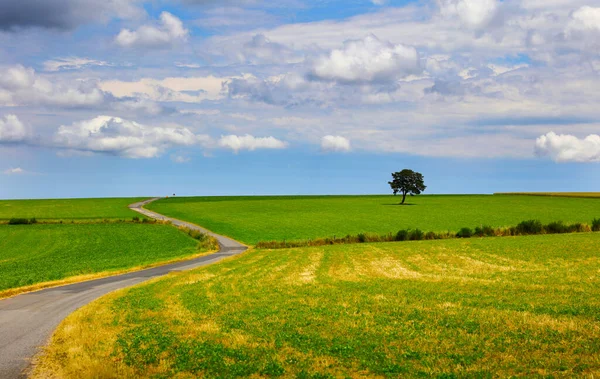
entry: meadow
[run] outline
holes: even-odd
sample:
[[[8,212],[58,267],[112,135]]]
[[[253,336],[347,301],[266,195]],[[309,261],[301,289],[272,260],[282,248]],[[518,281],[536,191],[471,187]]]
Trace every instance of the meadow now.
[[[142,267],[157,263],[181,259],[200,254],[198,241],[171,226],[158,224],[112,223],[102,224],[70,224],[63,224],[10,226],[6,225],[0,226],[0,297],[11,295],[29,289],[34,289],[44,283],[57,283],[69,278],[73,281],[96,277],[99,273],[106,274]]]
[[[325,378],[469,377],[478,378],[523,376],[534,377],[594,377],[600,375],[600,258],[598,233],[332,246],[283,250],[255,250],[216,265],[180,273],[104,297],[70,316],[57,330],[34,372],[33,378],[205,377],[218,378],[245,377]]]
[[[106,198],[104,199],[67,199],[45,200],[0,200],[0,220],[6,221],[12,218],[35,218],[39,220],[77,220],[130,219],[137,216],[143,217],[137,213],[128,209],[128,205],[147,199],[145,198]]]
[[[537,219],[544,223],[557,221],[591,223],[593,219],[600,218],[600,200],[593,198],[561,197],[516,195],[510,196],[478,195],[448,196],[438,195],[418,196],[406,199],[409,205],[399,206],[400,198],[390,196],[292,196],[270,197],[203,197],[163,199],[148,205],[147,208],[162,214],[192,222],[245,243],[254,245],[261,241],[286,241],[316,238],[340,237],[365,233],[384,234],[397,232],[401,229],[417,229],[435,232],[451,231],[455,233],[464,227],[474,228],[481,225],[496,227],[514,226],[525,220]]]

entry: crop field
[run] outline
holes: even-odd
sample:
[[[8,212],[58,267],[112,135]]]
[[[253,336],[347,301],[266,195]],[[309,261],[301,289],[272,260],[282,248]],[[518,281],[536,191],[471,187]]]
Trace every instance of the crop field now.
[[[36,285],[42,283],[59,281],[72,277],[84,278],[94,274],[119,271],[182,258],[200,254],[197,241],[171,226],[156,224],[113,223],[115,224],[67,224],[10,226],[6,225],[0,226],[0,297],[13,293],[12,289]]]
[[[406,200],[411,205],[399,206],[400,198],[388,196],[252,197],[205,197],[164,199],[151,204],[147,208],[166,215],[198,224],[216,232],[253,245],[260,241],[339,237],[349,234],[368,233],[386,234],[395,233],[401,229],[417,229],[435,232],[447,231],[456,232],[464,227],[472,228],[482,225],[496,227],[513,226],[524,220],[537,219],[545,223],[556,221],[589,223],[596,218],[600,218],[600,200],[589,198],[553,197],[541,196],[501,196],[485,195],[441,196],[433,195],[412,197]]]
[[[425,377],[505,377],[516,376],[561,377],[594,377],[600,374],[600,272],[600,233],[355,245],[283,250],[255,250],[222,263],[178,274],[107,296],[71,315],[57,330],[33,377],[79,378],[84,377],[278,377],[294,378]]]
[[[103,199],[68,199],[46,200],[0,200],[0,220],[8,220],[12,218],[35,218],[39,220],[74,220],[97,219],[130,219],[136,216],[143,217],[137,213],[128,209],[128,205],[140,201],[147,199],[145,198],[107,198]]]

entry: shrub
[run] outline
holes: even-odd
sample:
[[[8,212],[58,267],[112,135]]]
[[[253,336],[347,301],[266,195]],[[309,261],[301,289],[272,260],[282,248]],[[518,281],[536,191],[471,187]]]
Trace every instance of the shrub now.
[[[427,240],[433,240],[438,239],[438,235],[434,232],[427,232],[425,235],[424,239]]]
[[[472,237],[473,233],[471,229],[467,227],[463,228],[456,234],[457,239],[458,238],[468,238]]]
[[[600,231],[600,219],[594,219],[592,223],[592,231],[596,232]]]
[[[365,234],[361,233],[356,237],[358,237],[358,241],[359,243],[363,243],[367,242],[367,236]]]
[[[529,221],[524,221],[518,224],[516,228],[516,231],[520,234],[526,235],[541,234],[543,233],[543,227],[542,223],[538,220],[527,220]]]
[[[547,233],[554,234],[566,233],[570,230],[569,229],[562,221],[557,221],[559,222],[554,222],[550,223],[544,227]]]
[[[9,225],[28,225],[30,224],[30,220],[25,218],[13,218],[9,220]]]
[[[582,233],[587,232],[591,232],[592,230],[590,226],[586,224],[580,223],[576,223],[571,226],[572,230],[572,232]]]
[[[410,232],[409,235],[409,240],[413,241],[422,240],[424,239],[424,232],[423,232],[419,229],[415,229],[415,230]]]
[[[483,237],[487,237],[496,236],[496,230],[490,226],[479,226],[481,227],[476,227],[473,234],[474,236]]]
[[[407,230],[400,230],[396,235],[396,241],[404,241],[408,240],[409,236],[409,231]]]
[[[140,222],[140,218],[137,216],[136,216],[132,218],[132,221],[137,223]]]

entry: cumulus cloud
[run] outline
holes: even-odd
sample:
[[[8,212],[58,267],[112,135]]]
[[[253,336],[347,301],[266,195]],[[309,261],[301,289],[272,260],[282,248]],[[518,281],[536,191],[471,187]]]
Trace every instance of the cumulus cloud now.
[[[543,157],[548,157],[557,162],[600,162],[600,136],[596,134],[589,135],[583,139],[578,138],[572,135],[564,134],[558,134],[550,132],[545,135],[541,136],[536,140],[535,151],[536,155]]]
[[[203,135],[196,135],[188,129],[183,127],[153,127],[111,116],[99,116],[90,120],[75,123],[69,126],[61,126],[56,133],[54,139],[54,146],[63,149],[81,152],[102,153],[130,158],[152,158],[161,156],[166,150],[172,147],[190,146],[208,143],[210,138]]]
[[[103,61],[77,57],[68,57],[64,58],[58,58],[44,62],[44,70],[54,72],[64,70],[75,70],[80,69],[85,67],[98,66],[111,66],[111,64],[107,62]]]
[[[600,7],[583,6],[571,13],[571,18],[566,28],[566,34],[569,36],[573,36],[573,34],[585,32],[600,32]]]
[[[341,136],[326,135],[322,138],[321,143],[321,149],[326,152],[347,152],[351,150],[351,145],[349,140]]]
[[[237,153],[242,150],[246,150],[253,151],[259,149],[283,149],[288,147],[288,143],[275,138],[271,136],[269,137],[255,137],[248,134],[243,136],[232,135],[222,136],[218,142],[218,145],[223,148],[230,149]]]
[[[162,12],[160,16],[160,26],[144,25],[134,31],[127,29],[122,29],[115,39],[115,42],[122,47],[131,48],[131,47],[150,48],[162,48],[169,47],[177,43],[186,41],[190,31],[185,28],[181,20],[169,12]]]
[[[96,82],[83,80],[79,81],[75,81],[71,80],[63,82],[55,80],[51,81],[36,74],[34,70],[20,65],[15,66],[0,68],[0,105],[8,105],[8,106],[33,104],[34,105],[54,105],[68,107],[73,107],[97,105],[104,103],[106,99],[106,94],[97,87]]]
[[[480,30],[490,25],[499,14],[499,6],[497,0],[440,0],[440,11],[443,16],[450,17],[456,17],[467,27],[473,29]]]
[[[24,142],[30,138],[31,136],[30,130],[19,120],[17,116],[13,115],[8,115],[1,119],[0,120],[0,144],[5,143],[15,143]]]
[[[14,30],[33,27],[65,30],[72,29],[89,22],[102,21],[114,16],[123,18],[136,17],[142,12],[136,5],[137,0],[105,0],[101,1],[95,0],[3,0],[0,4],[0,30]]]
[[[363,39],[347,41],[342,49],[336,49],[315,61],[310,76],[315,79],[350,84],[381,83],[388,83],[410,75],[421,72],[418,53],[414,47],[407,46],[400,44],[393,44],[381,41],[375,35],[369,35]]]

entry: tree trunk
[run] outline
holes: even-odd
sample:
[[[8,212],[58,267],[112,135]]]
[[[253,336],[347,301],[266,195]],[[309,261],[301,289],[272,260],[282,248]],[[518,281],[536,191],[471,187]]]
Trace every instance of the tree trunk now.
[[[402,206],[405,202],[405,198],[406,200],[407,193],[404,192],[403,194],[402,203],[401,202]]]

